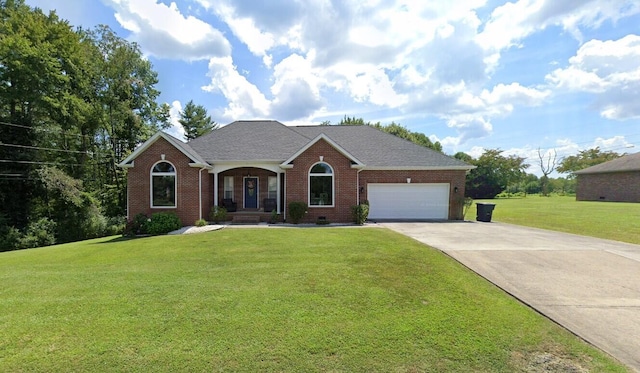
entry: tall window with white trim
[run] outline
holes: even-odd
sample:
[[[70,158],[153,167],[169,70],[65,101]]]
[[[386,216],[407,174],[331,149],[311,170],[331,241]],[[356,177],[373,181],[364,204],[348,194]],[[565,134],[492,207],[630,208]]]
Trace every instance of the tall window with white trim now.
[[[175,168],[170,162],[162,161],[155,164],[151,171],[151,208],[172,208],[176,207],[176,190],[177,180]]]
[[[233,199],[234,197],[234,177],[232,176],[225,176],[224,179],[224,199]]]
[[[330,207],[334,206],[334,175],[332,167],[328,164],[320,161],[312,166],[309,172],[309,206],[321,206]]]
[[[269,176],[268,179],[268,194],[267,198],[274,199],[278,198],[277,197],[277,180],[276,176]]]

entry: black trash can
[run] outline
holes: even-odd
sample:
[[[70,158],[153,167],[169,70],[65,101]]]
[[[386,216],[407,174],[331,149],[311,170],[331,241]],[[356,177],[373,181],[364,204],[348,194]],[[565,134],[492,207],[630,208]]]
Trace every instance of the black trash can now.
[[[495,204],[480,203],[476,203],[477,207],[477,214],[476,219],[477,221],[486,222],[491,222],[492,216],[492,212],[495,208]]]

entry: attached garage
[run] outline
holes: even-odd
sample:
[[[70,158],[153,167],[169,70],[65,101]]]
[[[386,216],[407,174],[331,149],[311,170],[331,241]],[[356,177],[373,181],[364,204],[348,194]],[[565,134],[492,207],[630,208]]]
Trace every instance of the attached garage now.
[[[370,206],[369,219],[428,220],[444,220],[448,219],[449,211],[449,195],[450,185],[447,183],[430,183],[424,184],[416,183],[410,184],[408,183],[404,184],[381,183],[376,184],[370,183],[367,187],[368,198]]]

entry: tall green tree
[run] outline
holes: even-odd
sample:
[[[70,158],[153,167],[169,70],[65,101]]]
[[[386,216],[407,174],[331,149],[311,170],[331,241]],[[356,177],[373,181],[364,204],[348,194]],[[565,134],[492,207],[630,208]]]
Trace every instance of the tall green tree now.
[[[583,169],[602,163],[621,157],[623,155],[612,151],[603,151],[598,147],[580,151],[577,155],[569,156],[562,159],[556,169],[560,173],[568,173],[570,178],[575,177],[574,172]]]
[[[98,63],[101,73],[97,88],[98,101],[101,106],[100,126],[95,136],[97,151],[100,158],[97,163],[103,166],[97,170],[98,176],[92,180],[100,184],[89,186],[89,189],[99,189],[101,201],[109,215],[124,214],[126,203],[126,172],[115,166],[134,150],[136,146],[148,138],[158,130],[170,127],[168,104],[159,105],[156,101],[160,93],[155,87],[158,82],[157,74],[148,60],[144,58],[138,45],[120,38],[108,26],[100,26],[87,33],[99,52],[100,57]]]
[[[466,195],[475,199],[493,198],[498,194],[506,189],[509,185],[517,183],[526,175],[525,172],[529,165],[524,162],[524,158],[513,155],[505,156],[502,150],[498,149],[486,149],[480,157],[470,162],[477,167],[471,170],[466,180]]]
[[[59,241],[86,237],[91,229],[78,231],[78,223],[90,216],[97,222],[104,210],[110,216],[123,215],[125,210],[125,172],[115,166],[138,145],[156,131],[170,126],[168,104],[158,105],[157,74],[136,44],[122,39],[105,25],[90,31],[75,28],[52,12],[46,14],[25,4],[24,0],[0,0],[0,213],[2,225],[28,231],[27,226],[43,219],[53,219]],[[66,180],[68,185],[82,185],[83,201],[60,199],[55,186]],[[67,212],[74,211],[75,218],[65,213],[60,206],[68,206]],[[99,211],[102,204],[107,209]]]
[[[11,225],[24,226],[29,221],[33,198],[37,193],[38,174],[34,172],[41,164],[61,164],[70,173],[82,174],[80,159],[87,153],[78,147],[78,129],[91,107],[85,100],[82,48],[79,36],[66,21],[60,20],[54,11],[47,14],[38,9],[32,9],[21,0],[0,2],[0,123],[0,134],[2,138],[0,175],[4,176],[0,183],[0,204]]]
[[[191,99],[185,106],[183,110],[180,113],[180,117],[179,122],[182,126],[185,132],[185,140],[191,140],[206,134],[212,131],[218,127],[217,123],[215,123],[207,113],[206,109],[201,105],[195,105]]]

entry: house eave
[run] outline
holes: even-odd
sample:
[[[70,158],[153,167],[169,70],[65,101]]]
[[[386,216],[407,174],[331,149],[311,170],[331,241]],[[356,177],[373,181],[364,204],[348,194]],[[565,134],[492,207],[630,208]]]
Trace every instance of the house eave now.
[[[610,174],[619,173],[636,172],[640,172],[640,169],[629,169],[627,170],[615,170],[595,171],[589,171],[585,172],[577,171],[573,173],[576,175],[582,175],[603,174]]]
[[[189,163],[190,168],[191,167],[198,168],[202,168],[207,169],[209,170],[213,168],[211,165],[205,163],[201,163],[196,162],[192,163]]]
[[[429,171],[444,171],[448,170],[455,171],[469,171],[476,168],[476,166],[366,166],[361,168],[362,170],[381,171],[404,170]]]
[[[116,166],[123,168],[129,168],[133,167],[133,162],[139,155],[145,151],[152,145],[160,138],[164,139],[175,148],[185,155],[188,158],[193,161],[202,160],[197,153],[190,151],[183,146],[184,144],[170,135],[167,134],[161,131],[158,131],[151,137],[146,141],[139,146],[128,156],[121,162]],[[201,162],[193,162],[196,163],[203,163]]]

